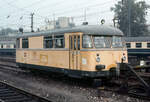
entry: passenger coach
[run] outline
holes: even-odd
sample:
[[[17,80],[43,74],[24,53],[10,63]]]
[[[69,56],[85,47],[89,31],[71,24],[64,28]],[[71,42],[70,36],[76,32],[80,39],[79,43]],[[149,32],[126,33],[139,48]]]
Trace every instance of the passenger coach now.
[[[83,25],[85,26],[80,26],[71,28],[59,29],[47,31],[40,32],[26,33],[21,34],[17,36],[16,63],[21,67],[28,69],[36,69],[54,72],[61,73],[62,73],[71,77],[76,77],[83,78],[88,77],[92,78],[107,77],[116,74],[117,63],[121,63],[121,61],[127,62],[127,52],[122,39],[123,33],[119,30],[115,28],[111,27],[96,25]]]

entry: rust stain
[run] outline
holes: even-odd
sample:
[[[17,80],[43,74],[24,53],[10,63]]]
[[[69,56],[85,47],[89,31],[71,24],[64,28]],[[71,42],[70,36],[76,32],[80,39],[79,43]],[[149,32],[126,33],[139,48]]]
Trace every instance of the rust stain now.
[[[48,55],[44,55],[40,54],[40,63],[44,64],[44,65],[48,64]]]

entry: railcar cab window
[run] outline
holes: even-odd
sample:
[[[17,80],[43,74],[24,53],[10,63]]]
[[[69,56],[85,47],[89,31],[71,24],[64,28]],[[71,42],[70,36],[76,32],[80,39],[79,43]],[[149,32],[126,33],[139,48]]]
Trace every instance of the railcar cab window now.
[[[112,47],[123,47],[122,38],[118,36],[113,36],[112,39]]]
[[[83,35],[82,46],[84,48],[92,48],[93,47],[92,44],[92,40],[90,35]]]
[[[104,48],[105,47],[105,43],[104,38],[103,36],[93,36],[93,38],[94,44],[96,48]]]
[[[74,50],[76,50],[76,49],[80,50],[80,36],[74,36]],[[71,39],[71,40],[73,40]],[[73,42],[71,41],[71,42]],[[71,44],[72,45],[72,43]],[[71,47],[72,47],[72,46]]]
[[[22,48],[28,48],[29,47],[28,38],[23,38],[22,41]]]
[[[58,36],[54,36],[55,42],[55,48],[64,48],[65,46],[64,39],[64,35],[60,35]]]
[[[53,48],[53,41],[52,36],[46,36],[48,37],[44,37],[44,48]]]

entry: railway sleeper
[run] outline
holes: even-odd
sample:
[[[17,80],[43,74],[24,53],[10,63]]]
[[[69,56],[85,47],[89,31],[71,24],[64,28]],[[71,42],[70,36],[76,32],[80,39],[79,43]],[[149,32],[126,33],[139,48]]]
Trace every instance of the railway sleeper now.
[[[5,99],[10,99],[19,98],[23,98],[25,96],[21,95],[17,95],[15,96],[10,96],[0,97],[0,99],[4,100]]]

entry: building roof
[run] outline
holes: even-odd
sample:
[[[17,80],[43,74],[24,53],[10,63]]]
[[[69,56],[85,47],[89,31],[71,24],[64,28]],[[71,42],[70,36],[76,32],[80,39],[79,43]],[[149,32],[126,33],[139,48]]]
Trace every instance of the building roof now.
[[[146,42],[150,41],[150,37],[124,37],[125,41],[128,42]]]
[[[96,25],[81,25],[83,26],[79,26],[70,28],[57,29],[45,31],[40,32],[26,33],[20,34],[17,36],[18,38],[23,37],[37,36],[46,35],[57,34],[55,35],[60,34],[69,33],[78,32],[82,32],[84,34],[91,34],[95,35],[93,34],[100,35],[121,35],[121,36],[123,35],[122,31],[119,30],[119,29],[112,27],[108,26]]]

